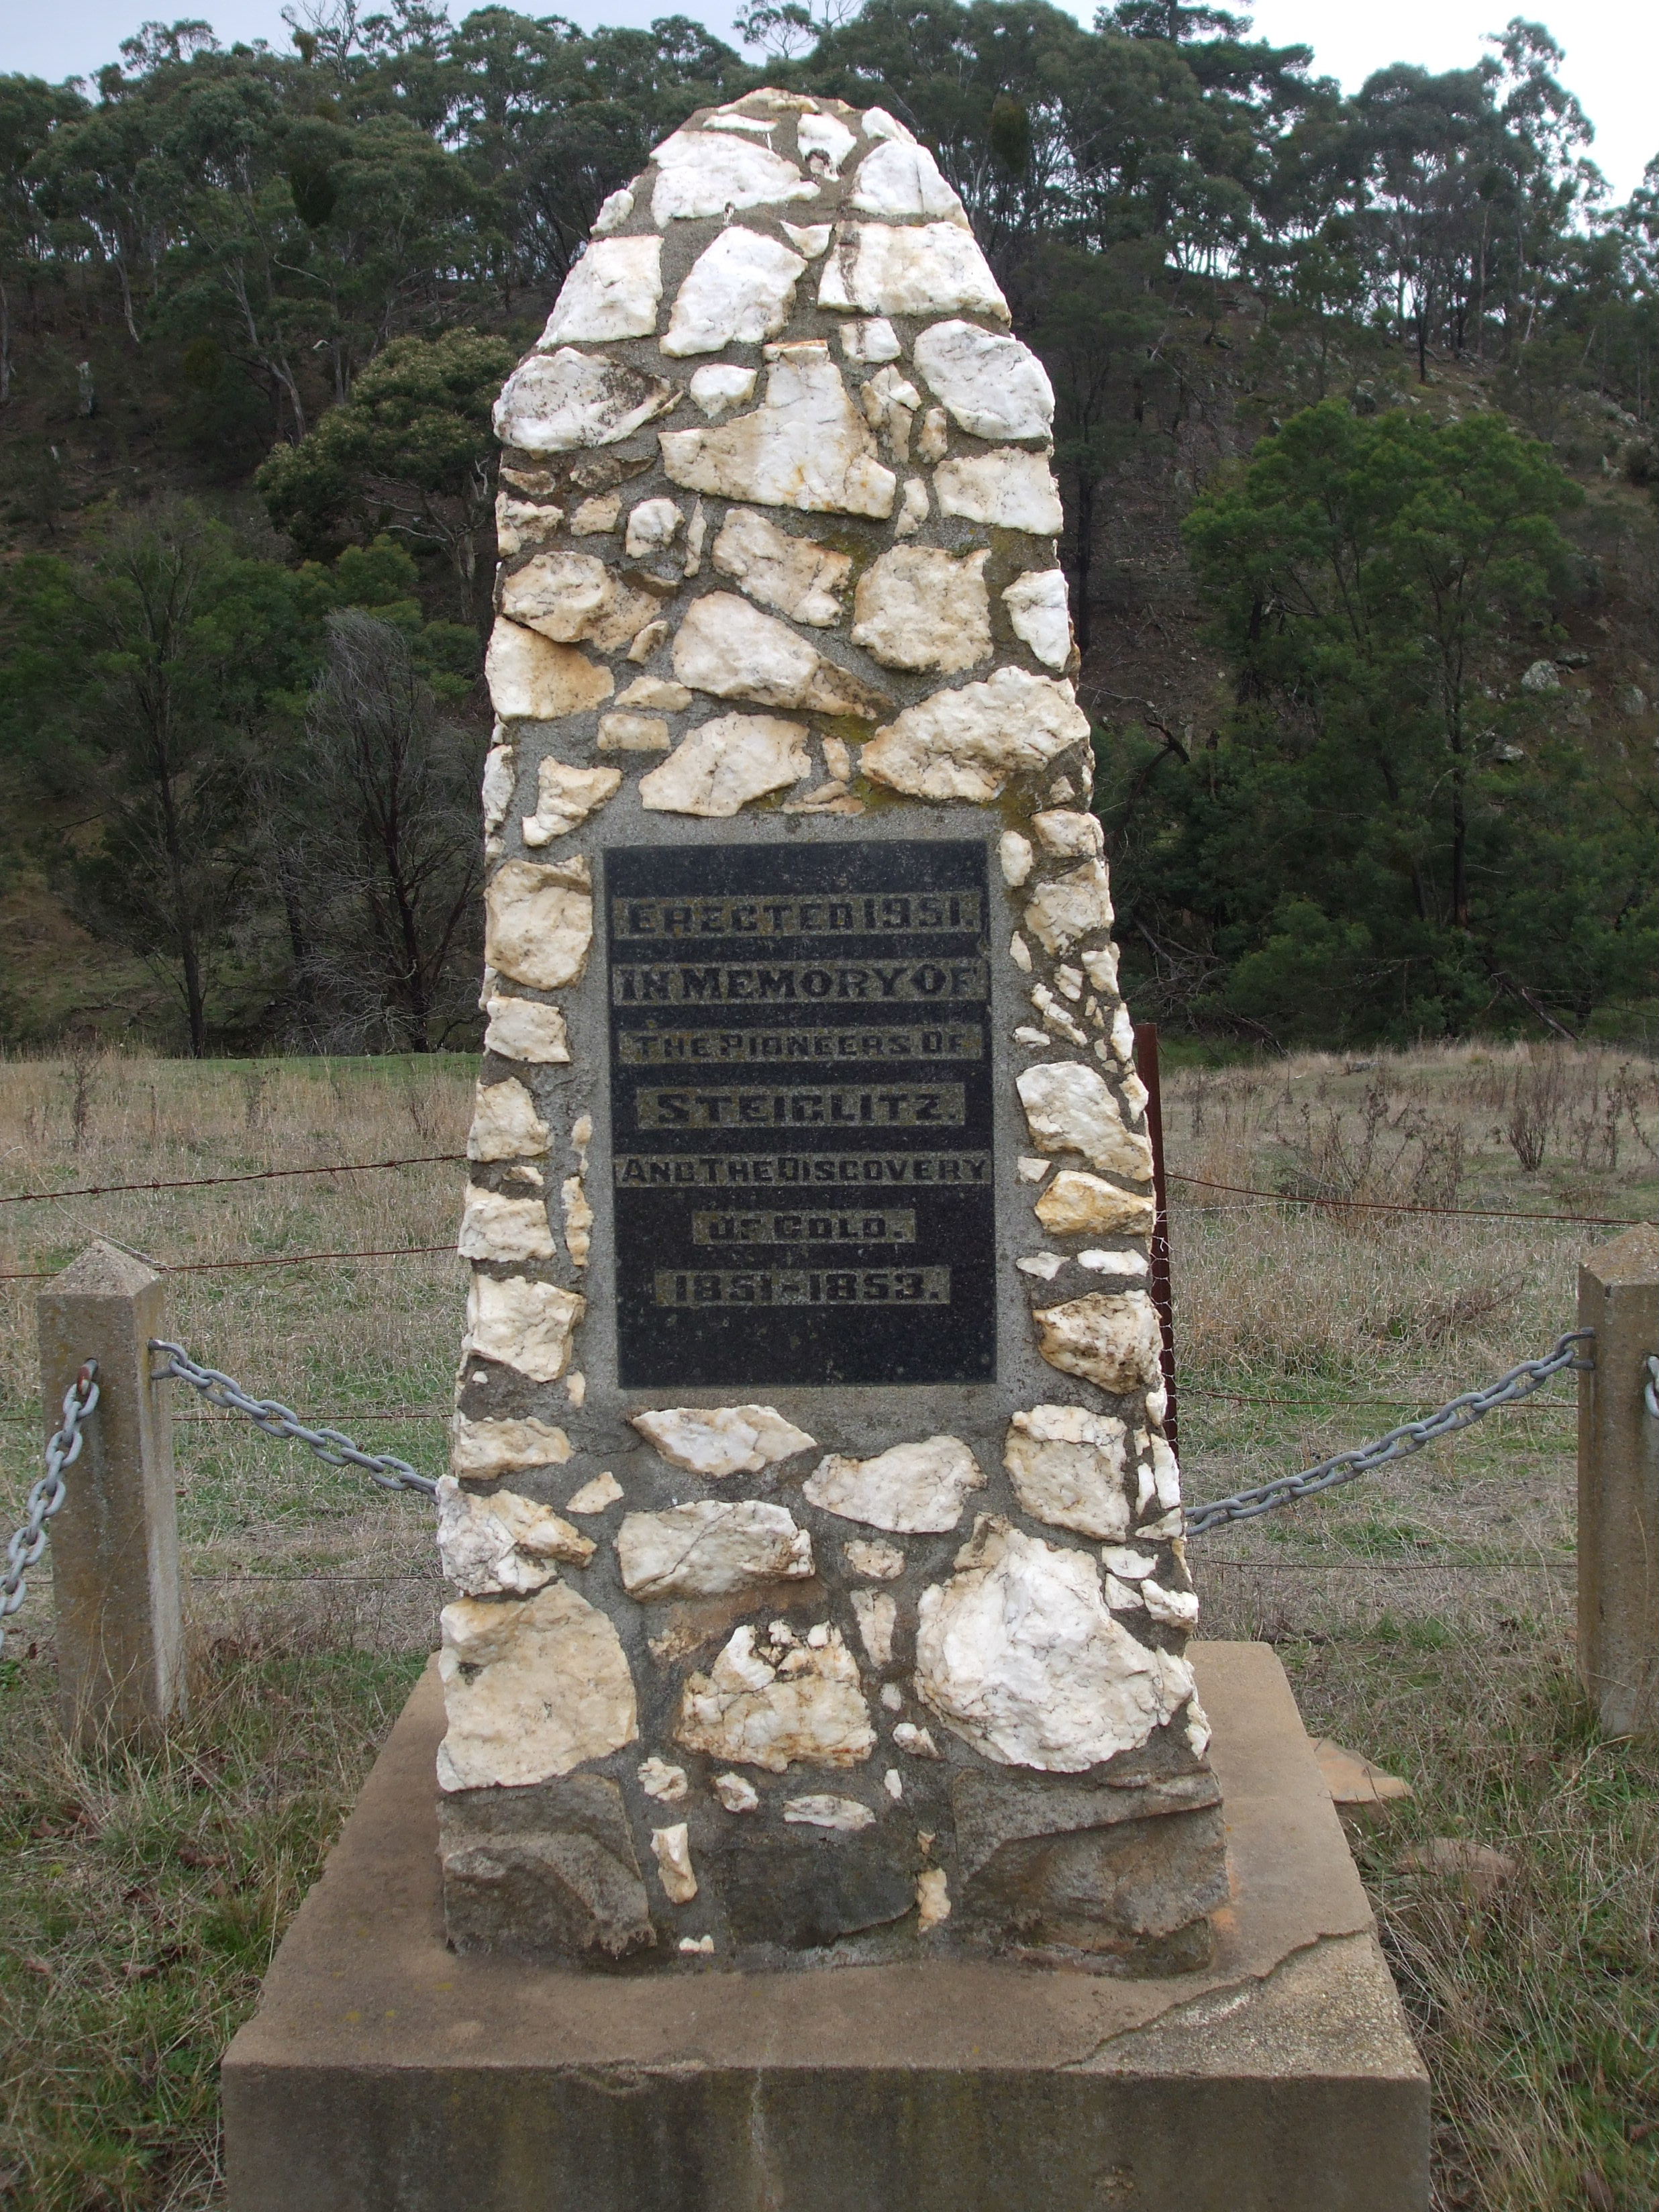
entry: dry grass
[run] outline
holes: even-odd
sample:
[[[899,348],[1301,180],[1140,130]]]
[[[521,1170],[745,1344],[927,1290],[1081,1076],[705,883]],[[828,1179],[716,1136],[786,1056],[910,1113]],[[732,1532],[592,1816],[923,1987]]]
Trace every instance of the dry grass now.
[[[1650,2212],[1659,2197],[1659,2060],[1652,2028],[1659,1989],[1659,1762],[1652,1752],[1597,1740],[1572,1680],[1573,1390],[1559,1382],[1547,1394],[1352,1488],[1193,1544],[1207,1633],[1271,1638],[1291,1673],[1309,1727],[1350,1743],[1412,1781],[1415,1803],[1359,1844],[1362,1868],[1435,2082],[1437,2204],[1445,2212]],[[1322,1458],[1540,1352],[1573,1322],[1577,1261],[1617,1231],[1584,1225],[1362,1212],[1344,1198],[1651,1217],[1659,1200],[1659,1089],[1651,1064],[1611,1054],[1499,1054],[1473,1048],[1379,1057],[1360,1066],[1325,1056],[1165,1079],[1170,1165],[1194,1176],[1326,1202],[1273,1205],[1183,1183],[1172,1225],[1183,1463],[1193,1498],[1217,1496]],[[1401,1871],[1406,1846],[1437,1834],[1485,1842],[1514,1858],[1515,1877],[1485,1903],[1446,1877]]]
[[[464,1145],[475,1064],[465,1058],[194,1064],[110,1054],[72,1062],[0,1062],[0,1193],[240,1173],[261,1168],[458,1152]],[[453,1370],[460,1272],[454,1259],[434,1256],[178,1275],[170,1286],[171,1328],[197,1357],[313,1419],[349,1414],[376,1445],[436,1470]],[[96,1234],[108,1235],[167,1266],[289,1254],[453,1244],[461,1170],[447,1166],[0,1206],[0,1273],[63,1267]],[[198,1577],[264,1573],[433,1572],[419,1508],[337,1474],[296,1450],[275,1449],[240,1422],[208,1415],[184,1392],[178,1403],[182,1529]],[[0,1282],[0,1498],[15,1503],[32,1477],[40,1416],[33,1342],[34,1281]],[[422,1636],[432,1621],[431,1589],[412,1594]]]
[[[1378,1478],[1193,1546],[1209,1634],[1270,1637],[1293,1674],[1308,1720],[1407,1775],[1416,1803],[1361,1845],[1363,1867],[1437,2084],[1438,2204],[1492,2212],[1652,2208],[1659,2195],[1659,2065],[1654,2043],[1659,1770],[1649,1754],[1595,1740],[1571,1681],[1571,1392],[1562,1387]],[[32,1597],[3,1673],[0,1765],[0,2001],[7,2015],[0,2201],[40,2212],[191,2212],[217,2202],[213,2066],[432,1632],[436,1595],[424,1512],[185,1406],[179,1433],[183,1529],[195,1580],[198,1701],[190,1727],[158,1759],[71,1760],[51,1727],[49,1603]],[[1179,1185],[1174,1238],[1183,1458],[1193,1497],[1217,1496],[1351,1444],[1545,1346],[1571,1322],[1576,1261],[1610,1230],[1360,1212],[1354,1198],[1650,1216],[1659,1195],[1659,1087],[1648,1061],[1468,1049],[1169,1073],[1164,1086],[1171,1165],[1188,1175],[1319,1200],[1304,1206]],[[464,1060],[186,1064],[116,1058],[0,1064],[0,1192],[460,1149],[472,1067]],[[178,1277],[173,1327],[201,1358],[435,1468],[447,1401],[460,1297],[455,1265],[440,1257]],[[446,1243],[454,1233],[459,1170],[435,1169],[0,1208],[0,1271],[59,1267],[100,1231],[170,1261]],[[17,1505],[35,1465],[32,1283],[0,1285],[0,1500]],[[1433,1834],[1467,1835],[1510,1851],[1519,1871],[1489,1905],[1400,1867],[1402,1844]]]

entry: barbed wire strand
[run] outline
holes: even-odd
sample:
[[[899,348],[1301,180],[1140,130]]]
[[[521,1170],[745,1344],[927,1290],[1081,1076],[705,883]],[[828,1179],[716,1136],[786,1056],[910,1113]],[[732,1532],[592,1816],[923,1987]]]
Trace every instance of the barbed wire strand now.
[[[1522,1363],[1483,1389],[1463,1393],[1423,1419],[1396,1426],[1377,1439],[1333,1455],[1297,1474],[1187,1509],[1185,1533],[1189,1539],[1207,1533],[1211,1528],[1248,1520],[1358,1479],[1362,1475],[1421,1450],[1432,1442],[1470,1426],[1498,1406],[1531,1395],[1551,1376],[1566,1368],[1589,1369],[1594,1364],[1575,1348],[1595,1333],[1578,1329],[1563,1334],[1543,1358]]]
[[[1561,1212],[1508,1209],[1436,1206],[1413,1202],[1370,1200],[1335,1194],[1313,1195],[1231,1185],[1166,1169],[1168,1181],[1255,1199],[1265,1202],[1340,1210],[1378,1211],[1418,1215],[1624,1227],[1644,1225],[1647,1217],[1606,1217]]]
[[[138,1194],[198,1188],[307,1176],[360,1173],[431,1164],[453,1164],[465,1161],[465,1153],[434,1156],[410,1156],[376,1161],[269,1169],[208,1176],[77,1187],[58,1190],[0,1194],[0,1206],[113,1194]]]
[[[63,1400],[61,1424],[46,1445],[46,1469],[27,1493],[25,1521],[8,1541],[6,1572],[0,1578],[0,1654],[4,1654],[4,1620],[20,1609],[27,1595],[27,1573],[40,1558],[46,1541],[46,1522],[61,1509],[68,1494],[64,1473],[80,1455],[83,1440],[82,1425],[96,1408],[100,1395],[97,1361],[89,1360],[82,1364]]]
[[[457,1249],[453,1242],[439,1246],[362,1250],[316,1251],[276,1255],[264,1255],[213,1262],[154,1262],[163,1272],[173,1274],[281,1267],[319,1261],[398,1259],[443,1254],[457,1257]],[[0,1273],[0,1282],[51,1279],[62,1270],[49,1269]]]

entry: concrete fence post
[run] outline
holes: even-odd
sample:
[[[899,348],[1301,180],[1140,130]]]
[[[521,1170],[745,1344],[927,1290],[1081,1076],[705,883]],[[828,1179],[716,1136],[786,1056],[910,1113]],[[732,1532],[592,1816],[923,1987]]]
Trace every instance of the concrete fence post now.
[[[1659,1229],[1644,1224],[1626,1231],[1580,1267],[1578,1326],[1595,1330],[1594,1370],[1580,1372],[1578,1441],[1578,1668],[1603,1729],[1617,1735],[1650,1735],[1659,1727],[1659,1425],[1644,1403],[1648,1358],[1659,1351]]]
[[[60,1709],[65,1730],[84,1745],[157,1731],[184,1707],[185,1676],[170,1386],[151,1380],[150,1338],[167,1335],[164,1278],[139,1256],[101,1239],[87,1249],[38,1298],[38,1328],[46,1434],[58,1427],[64,1396],[84,1360],[98,1360],[100,1398],[77,1459],[66,1475],[68,1498],[50,1526]]]

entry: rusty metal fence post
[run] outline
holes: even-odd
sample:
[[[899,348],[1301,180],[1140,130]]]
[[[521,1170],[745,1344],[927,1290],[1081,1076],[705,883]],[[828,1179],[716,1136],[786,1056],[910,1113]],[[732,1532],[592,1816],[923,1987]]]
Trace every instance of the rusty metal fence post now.
[[[1170,1257],[1168,1229],[1168,1206],[1161,1101],[1158,1028],[1155,1024],[1134,1025],[1135,1068],[1147,1093],[1147,1132],[1152,1149],[1155,1219],[1151,1243],[1149,1290],[1159,1317],[1161,1337],[1161,1364],[1166,1394],[1165,1431],[1172,1449],[1178,1445],[1177,1401]]]

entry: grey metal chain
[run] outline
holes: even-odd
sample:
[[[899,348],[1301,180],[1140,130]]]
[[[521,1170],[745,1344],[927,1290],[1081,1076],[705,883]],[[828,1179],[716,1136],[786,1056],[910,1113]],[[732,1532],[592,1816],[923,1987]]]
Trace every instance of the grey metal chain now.
[[[155,1370],[155,1380],[171,1376],[186,1382],[222,1409],[244,1413],[267,1437],[302,1443],[329,1465],[357,1467],[384,1489],[416,1492],[435,1497],[436,1483],[395,1455],[367,1453],[342,1431],[328,1427],[311,1427],[280,1401],[252,1398],[229,1376],[196,1363],[179,1344],[151,1339],[149,1349],[164,1356],[165,1364]]]
[[[5,1575],[0,1577],[0,1655],[4,1650],[4,1620],[21,1608],[27,1594],[27,1572],[40,1560],[46,1542],[46,1522],[62,1508],[68,1493],[63,1474],[79,1455],[82,1444],[82,1425],[97,1407],[100,1395],[95,1359],[84,1362],[63,1400],[61,1425],[46,1445],[46,1472],[33,1484],[27,1498],[27,1519],[9,1540]]]
[[[1575,1346],[1595,1334],[1591,1330],[1565,1333],[1545,1357],[1520,1364],[1483,1389],[1464,1393],[1423,1419],[1397,1426],[1374,1441],[1331,1456],[1301,1473],[1188,1509],[1185,1532],[1188,1538],[1256,1516],[1353,1480],[1383,1466],[1411,1455],[1440,1438],[1468,1428],[1497,1407],[1529,1397],[1553,1375],[1565,1369],[1591,1369],[1594,1361],[1578,1355]]]

